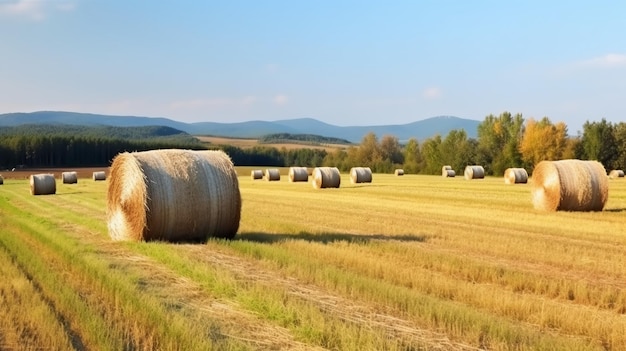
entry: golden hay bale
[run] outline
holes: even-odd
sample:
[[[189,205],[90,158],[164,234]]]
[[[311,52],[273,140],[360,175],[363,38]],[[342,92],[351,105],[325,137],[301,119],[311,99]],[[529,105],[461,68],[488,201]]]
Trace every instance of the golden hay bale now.
[[[167,149],[118,154],[114,159],[110,169],[107,199],[107,217],[109,234],[113,240],[143,240],[192,241],[205,240],[210,237],[233,238],[239,228],[241,207],[241,199],[237,175],[230,158],[223,151],[199,151]]]
[[[106,180],[106,175],[105,171],[97,171],[92,173],[92,177],[94,181],[102,181]]]
[[[442,167],[442,176],[445,177],[446,177],[448,173],[447,172],[448,170],[452,170],[452,167],[449,165],[445,165],[443,166]]]
[[[309,176],[307,167],[291,167],[290,166],[288,175],[289,177],[289,182],[307,182],[308,180],[308,176]]]
[[[372,172],[370,168],[368,167],[353,167],[350,171],[350,179],[352,184],[361,183],[371,183],[372,181]]]
[[[505,170],[504,175],[504,183],[507,184],[512,184],[527,183],[528,181],[528,175],[527,171],[523,168],[509,168]]]
[[[36,174],[34,175],[30,175],[30,191],[32,195],[48,195],[56,193],[56,182],[55,178],[53,174]]]
[[[402,169],[397,169],[394,171],[394,175],[399,176],[403,176],[404,174],[404,170]]]
[[[542,161],[535,168],[532,175],[532,186],[531,190],[532,200],[535,209],[549,211],[563,210],[568,211],[601,211],[604,207],[608,198],[608,180],[604,166],[596,161],[567,160],[559,161]]]
[[[265,180],[270,181],[280,181],[281,176],[280,175],[280,171],[277,169],[266,169],[264,173],[264,176]]]
[[[448,169],[450,170],[446,170],[442,171],[442,175],[443,177],[447,177],[451,178],[456,176],[456,174],[454,170]]]
[[[623,170],[613,170],[611,171],[610,172],[608,176],[612,179],[625,177],[624,176],[625,174]]]
[[[78,181],[78,177],[77,172],[73,171],[69,171],[71,172],[62,172],[61,176],[62,178],[62,183],[65,184],[76,184]]]
[[[474,179],[483,179],[485,175],[485,172],[483,167],[479,165],[467,165],[464,171],[464,175],[465,179],[469,180]]]
[[[340,188],[341,177],[338,168],[334,167],[317,167],[313,170],[312,181],[312,185],[315,189],[326,188]]]
[[[263,177],[263,170],[252,170],[251,173],[251,179],[254,180],[262,179]]]

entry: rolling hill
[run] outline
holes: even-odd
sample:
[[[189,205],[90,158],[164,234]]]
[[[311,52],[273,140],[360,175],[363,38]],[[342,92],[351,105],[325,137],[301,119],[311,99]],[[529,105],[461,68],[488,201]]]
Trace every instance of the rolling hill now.
[[[115,126],[120,127],[143,126],[164,126],[177,129],[193,135],[209,135],[246,138],[257,138],[267,134],[280,133],[303,134],[311,134],[346,139],[352,142],[358,142],[368,133],[373,132],[379,137],[388,134],[396,136],[400,141],[405,141],[411,138],[422,140],[437,134],[444,136],[454,129],[464,129],[469,137],[476,138],[479,121],[451,116],[439,116],[399,125],[349,126],[338,126],[322,122],[312,118],[303,118],[273,121],[251,121],[235,123],[202,122],[192,123],[185,123],[166,118],[158,117],[118,116],[58,111],[39,111],[28,113],[14,113],[0,114],[0,127],[7,126],[15,126],[27,124],[63,124],[89,126]]]

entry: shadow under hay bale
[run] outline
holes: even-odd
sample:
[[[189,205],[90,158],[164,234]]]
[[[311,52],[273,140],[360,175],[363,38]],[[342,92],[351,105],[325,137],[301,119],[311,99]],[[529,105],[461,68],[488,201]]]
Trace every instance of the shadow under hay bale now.
[[[312,181],[312,185],[315,189],[326,188],[340,188],[341,178],[338,168],[334,167],[317,167],[313,170]]]
[[[289,182],[308,182],[308,176],[309,176],[307,167],[291,167],[290,166],[288,175],[289,177]]]
[[[372,172],[370,168],[368,167],[353,167],[350,171],[350,180],[352,184],[363,183],[371,183],[372,181]]]
[[[608,180],[604,166],[596,161],[568,160],[560,161],[543,161],[538,164],[533,171],[531,182],[532,186],[531,190],[532,200],[535,209],[547,211],[602,211],[608,198]]]
[[[394,171],[394,175],[399,176],[403,176],[404,174],[404,170],[402,169],[397,169]]]
[[[68,171],[70,172],[62,172],[61,176],[63,185],[64,184],[74,184],[78,183],[78,177],[77,172],[73,171]]]
[[[614,170],[610,171],[608,176],[609,176],[610,179],[623,178],[625,174],[623,170]]]
[[[92,173],[92,179],[95,181],[102,181],[106,180],[106,175],[105,171],[97,171]]]
[[[252,170],[251,173],[251,178],[252,180],[256,180],[263,179],[263,171],[261,170]]]
[[[277,169],[266,169],[264,175],[265,180],[268,181],[280,181],[281,176],[280,175],[280,171]]]
[[[33,175],[30,175],[30,191],[32,195],[51,195],[56,193],[56,180],[53,174],[37,174]]]
[[[240,221],[241,201],[237,174],[229,157],[223,151],[198,151],[168,149],[129,153],[121,153],[114,158],[110,171],[107,198],[107,218],[109,234],[113,240],[137,240],[196,241],[205,240],[211,237],[233,238],[238,230]]]
[[[524,184],[528,182],[528,175],[527,171],[523,168],[507,168],[504,173],[504,184]]]
[[[485,172],[483,167],[479,165],[467,165],[464,171],[464,178],[468,180],[477,179],[484,179],[485,175]]]

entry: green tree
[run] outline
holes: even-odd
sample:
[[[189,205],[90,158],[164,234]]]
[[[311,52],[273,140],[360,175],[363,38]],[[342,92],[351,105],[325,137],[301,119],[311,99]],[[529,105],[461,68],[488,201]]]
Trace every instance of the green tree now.
[[[479,151],[482,155],[479,157],[484,164],[485,171],[489,174],[501,175],[508,167],[520,167],[522,159],[519,149],[520,142],[524,131],[524,120],[521,114],[517,114],[513,116],[508,112],[503,112],[499,116],[489,115],[478,125],[478,143]]]
[[[617,156],[614,165],[614,169],[626,169],[626,122],[618,122],[614,127],[614,137],[616,145],[617,152]]]
[[[424,161],[424,166],[421,173],[430,174],[440,174],[441,170],[441,167],[445,161],[443,159],[441,155],[441,148],[442,140],[440,134],[433,137],[426,139],[422,145],[422,149],[421,151]]]
[[[411,138],[404,147],[403,153],[404,157],[404,163],[403,167],[406,173],[420,173],[423,167],[423,158],[421,152],[419,143],[417,139]]]
[[[607,168],[614,168],[618,155],[617,144],[615,139],[614,128],[612,124],[603,118],[600,122],[592,122],[586,121],[583,127],[583,132],[581,140],[583,154],[582,157],[589,160],[596,160],[602,163]]]
[[[465,166],[474,162],[474,146],[468,138],[466,132],[463,130],[451,130],[441,143],[440,148],[440,156],[442,163],[438,165],[439,172],[441,170],[441,166],[446,165],[450,165],[456,172],[460,172],[460,170],[464,170]]]
[[[383,160],[389,160],[393,164],[403,164],[404,158],[398,138],[394,136],[390,135],[384,135],[381,140],[380,144],[380,148],[381,154]]]

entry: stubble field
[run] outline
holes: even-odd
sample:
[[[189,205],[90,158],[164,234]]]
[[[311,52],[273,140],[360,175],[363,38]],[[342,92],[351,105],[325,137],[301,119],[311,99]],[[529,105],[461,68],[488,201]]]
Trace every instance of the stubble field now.
[[[106,182],[80,178],[78,184],[61,184],[57,178],[57,195],[31,196],[27,179],[5,179],[0,194],[0,350],[258,350],[626,350],[626,179],[609,180],[609,200],[604,211],[583,213],[568,212],[546,213],[533,210],[530,198],[530,184],[505,185],[501,177],[476,180],[430,176],[374,174],[373,184],[350,184],[348,174],[342,174],[342,188],[314,190],[310,183],[288,183],[285,169],[280,182],[252,181],[249,168],[239,168],[239,182],[243,203],[240,230],[233,240],[212,240],[199,244],[112,242],[106,228]]]

